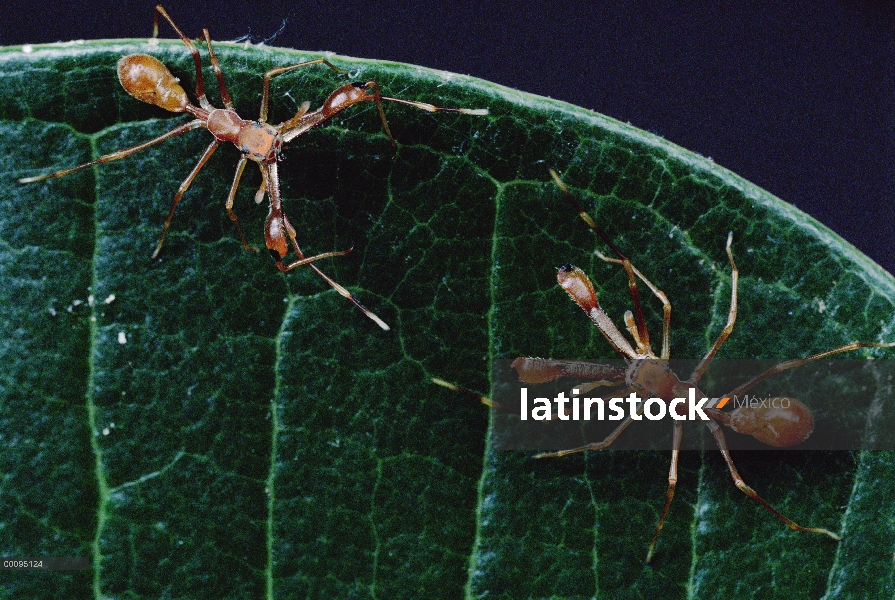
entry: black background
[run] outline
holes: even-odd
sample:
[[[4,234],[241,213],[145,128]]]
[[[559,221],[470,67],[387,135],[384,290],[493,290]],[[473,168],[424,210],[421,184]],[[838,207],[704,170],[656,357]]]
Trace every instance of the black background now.
[[[620,2],[388,2],[189,2],[169,0],[164,4],[180,28],[193,39],[207,26],[216,41],[246,37],[278,46],[411,63],[475,76],[528,92],[564,100],[628,122],[706,156],[816,217],[891,272],[895,267],[895,3],[822,0],[711,3],[700,1],[674,3]],[[7,2],[0,11],[0,45],[85,39],[149,37],[155,1],[121,2]],[[173,31],[163,25],[160,36],[173,38]]]

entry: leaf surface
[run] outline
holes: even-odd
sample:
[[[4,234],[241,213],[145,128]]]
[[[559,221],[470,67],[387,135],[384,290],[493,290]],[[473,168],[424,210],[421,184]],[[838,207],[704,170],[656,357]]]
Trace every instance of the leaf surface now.
[[[880,597],[893,595],[895,461],[890,453],[752,452],[735,457],[742,475],[770,502],[795,520],[843,532],[842,543],[790,531],[734,488],[717,452],[684,453],[678,492],[651,567],[642,562],[667,486],[668,453],[604,452],[549,461],[489,449],[485,408],[427,383],[434,375],[485,391],[491,359],[531,356],[610,358],[606,342],[555,284],[555,267],[572,262],[590,274],[609,313],[617,319],[630,303],[622,270],[592,256],[599,246],[549,180],[547,169],[557,167],[588,209],[673,303],[672,355],[689,359],[704,354],[726,319],[731,279],[723,245],[730,230],[741,275],[739,321],[721,355],[744,358],[800,357],[847,341],[892,339],[895,281],[816,221],[704,159],[629,126],[581,109],[470,79],[409,66],[333,57],[350,75],[310,67],[273,79],[271,122],[288,119],[305,99],[317,106],[344,81],[377,80],[386,95],[450,106],[489,107],[490,117],[429,113],[391,104],[385,107],[399,149],[393,152],[370,102],[293,141],[280,165],[285,208],[307,254],[355,247],[351,254],[319,265],[393,327],[383,333],[307,268],[280,275],[266,254],[245,253],[223,208],[239,153],[222,146],[183,197],[160,259],[149,261],[173,194],[211,139],[197,131],[127,158],[59,179],[21,186],[16,179],[64,168],[159,135],[184,120],[125,95],[114,72],[121,55],[150,51],[170,66],[191,93],[192,63],[180,43],[98,42],[0,53],[0,203],[0,353],[0,446],[7,466],[0,491],[0,545],[4,556],[90,556],[89,572],[17,573],[0,586],[5,597],[537,598]],[[263,72],[313,57],[289,51],[216,45],[237,110],[247,119],[257,114]],[[261,178],[249,164],[235,206],[251,244],[261,246],[265,208],[251,201]],[[649,328],[660,331],[659,303],[647,298]],[[210,98],[218,103],[213,74],[205,69]]]

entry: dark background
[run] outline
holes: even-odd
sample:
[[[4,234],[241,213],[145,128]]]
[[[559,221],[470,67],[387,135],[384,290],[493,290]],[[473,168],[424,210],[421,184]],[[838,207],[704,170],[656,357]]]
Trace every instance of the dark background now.
[[[518,89],[567,101],[630,123],[704,155],[816,217],[892,273],[895,267],[895,1],[798,0],[785,2],[663,3],[660,9],[647,2],[396,2],[369,0],[365,2],[190,2],[167,0],[164,5],[186,35],[196,38],[206,26],[216,41],[250,36],[253,42],[309,50],[329,50],[340,54],[405,62],[476,76]],[[0,45],[84,39],[150,37],[155,1],[121,2],[7,2],[0,12]],[[167,26],[162,26],[161,37],[175,37]]]

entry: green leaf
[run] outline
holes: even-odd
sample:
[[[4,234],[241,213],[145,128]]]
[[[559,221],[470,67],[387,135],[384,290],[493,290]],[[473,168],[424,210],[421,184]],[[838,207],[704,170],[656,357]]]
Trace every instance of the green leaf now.
[[[605,341],[555,284],[555,266],[572,262],[591,275],[611,316],[630,306],[624,275],[591,255],[599,245],[551,183],[546,169],[554,167],[637,265],[673,301],[672,355],[693,358],[705,353],[725,321],[731,280],[723,244],[730,229],[741,276],[739,317],[722,356],[757,358],[802,356],[853,340],[893,340],[895,281],[826,228],[725,170],[660,139],[592,112],[463,77],[409,66],[333,57],[350,75],[310,67],[274,78],[271,122],[285,120],[307,99],[316,107],[343,82],[376,79],[386,95],[450,106],[489,107],[490,117],[427,113],[391,103],[385,107],[399,149],[393,153],[372,105],[358,107],[293,141],[280,165],[285,208],[309,254],[354,247],[353,253],[318,265],[393,327],[384,333],[306,268],[280,275],[267,255],[244,252],[223,208],[239,153],[224,147],[210,160],[180,203],[160,260],[149,261],[174,192],[210,141],[207,132],[193,132],[130,157],[60,179],[21,185],[16,179],[75,165],[163,133],[184,120],[126,96],[114,75],[117,59],[126,53],[153,52],[193,91],[192,64],[181,43],[100,42],[0,52],[0,290],[0,451],[6,467],[0,488],[0,547],[4,556],[89,556],[90,571],[6,573],[0,585],[3,597],[94,598],[315,598],[892,597],[895,458],[891,453],[743,452],[734,458],[747,483],[794,520],[843,532],[843,542],[791,531],[733,487],[718,452],[684,453],[676,497],[651,567],[643,561],[667,487],[668,453],[604,452],[547,461],[489,449],[485,408],[428,383],[433,375],[485,391],[492,357],[611,358]],[[237,110],[248,119],[257,114],[264,71],[312,57],[294,51],[216,45]],[[265,208],[251,201],[261,177],[249,166],[235,205],[251,244],[261,246]],[[646,299],[651,331],[661,328],[657,301]],[[218,104],[213,72],[205,71],[210,97]]]

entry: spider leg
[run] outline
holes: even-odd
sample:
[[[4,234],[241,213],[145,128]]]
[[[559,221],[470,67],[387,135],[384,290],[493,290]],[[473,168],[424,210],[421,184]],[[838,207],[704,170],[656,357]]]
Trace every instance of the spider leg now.
[[[214,53],[208,29],[203,29],[203,33],[209,52],[210,60],[217,79],[222,101],[226,109],[234,110],[233,103],[225,84],[224,75],[219,63]]]
[[[258,248],[249,246],[242,230],[240,222],[236,213],[233,209],[235,197],[244,168],[247,162],[247,158],[243,156],[238,163],[232,185],[225,205],[225,209],[230,219],[234,223],[241,241],[246,251],[259,252]]]
[[[733,257],[732,250],[732,245],[733,233],[729,232],[726,249],[731,267],[731,300],[727,323],[719,335],[712,347],[699,363],[690,376],[688,381],[695,384],[702,376],[717,352],[732,332],[736,320],[737,312],[738,278],[738,270]]]
[[[172,221],[175,210],[183,195],[189,187],[194,179],[215,151],[221,142],[215,139],[206,149],[191,172],[179,187],[173,198],[169,213],[164,223],[163,230],[157,246],[151,257],[154,260],[160,252],[163,245],[166,233]]]
[[[666,495],[666,501],[660,518],[656,527],[654,535],[650,544],[646,560],[647,564],[651,559],[654,553],[654,549],[660,533],[663,527],[673,499],[678,478],[678,466],[680,449],[682,438],[682,423],[679,421],[674,421],[673,426],[673,438],[672,457],[669,471],[668,484]]]
[[[786,370],[799,367],[807,363],[840,353],[854,350],[865,347],[878,348],[888,348],[895,347],[895,343],[882,343],[854,342],[837,348],[823,352],[804,358],[785,361],[779,363],[773,366],[754,378],[742,384],[725,396],[736,397],[740,396],[760,382],[771,376]]]
[[[366,99],[373,99],[376,103],[378,112],[385,132],[389,138],[393,148],[396,148],[396,143],[388,124],[382,102],[384,100],[414,107],[429,112],[449,112],[481,116],[488,115],[489,111],[485,109],[449,108],[436,106],[431,104],[390,97],[386,97],[381,95],[379,86],[374,80],[366,83],[365,87],[373,91],[372,97]]]
[[[336,282],[324,273],[312,262],[322,258],[337,256],[341,256],[349,253],[352,249],[343,251],[322,253],[311,257],[305,257],[297,243],[296,234],[295,230],[284,215],[284,220],[288,234],[296,254],[301,259],[284,266],[282,262],[278,262],[277,265],[282,271],[288,271],[298,266],[307,265],[312,269],[331,286],[334,290],[347,299],[384,330],[390,330],[389,326],[371,311],[364,306],[345,288]]]
[[[509,408],[489,398],[480,395],[470,390],[456,385],[439,378],[434,377],[430,379],[432,383],[463,394],[481,402],[483,404],[492,408],[512,412]]]
[[[157,5],[156,8],[153,33],[153,38],[157,38],[158,34],[158,16],[161,15],[172,27],[189,50],[193,58],[196,72],[196,81],[195,92],[201,107],[207,110],[213,109],[205,94],[201,58],[197,48],[190,39],[183,34],[173,21],[172,19],[161,5]]]
[[[347,255],[354,249],[352,248],[342,251],[330,251],[307,257],[303,253],[296,241],[296,231],[284,214],[284,224],[293,246],[296,255],[299,259],[288,264],[278,263],[278,268],[284,272],[288,272],[299,266],[310,265],[320,259]],[[326,276],[318,272],[342,295],[348,291],[336,283]]]
[[[622,423],[605,438],[601,441],[570,449],[553,452],[541,453],[534,456],[534,458],[556,458],[580,452],[600,450],[609,446],[616,440],[625,429],[633,423],[633,419],[630,414]],[[642,406],[637,414],[642,414],[643,408]],[[628,389],[621,393],[622,396]]]
[[[837,541],[841,539],[839,535],[824,528],[813,528],[801,526],[785,516],[758,495],[751,487],[746,484],[736,469],[729,451],[723,431],[718,424],[711,420],[706,422],[706,426],[710,429],[724,458],[735,485],[738,489],[763,506],[793,530],[825,534]]]
[[[123,158],[166,140],[180,135],[194,129],[205,127],[205,122],[199,119],[197,119],[183,124],[162,135],[132,147],[116,151],[84,164],[72,168],[61,170],[56,172],[38,176],[18,179],[20,183],[29,183],[42,180],[61,177],[90,167]]]
[[[335,66],[327,60],[322,58],[312,60],[292,65],[277,67],[264,74],[262,89],[262,99],[260,111],[259,121],[263,123],[267,121],[269,99],[270,79],[274,76],[300,68],[317,64],[322,64],[339,73],[346,73],[346,71]]]

